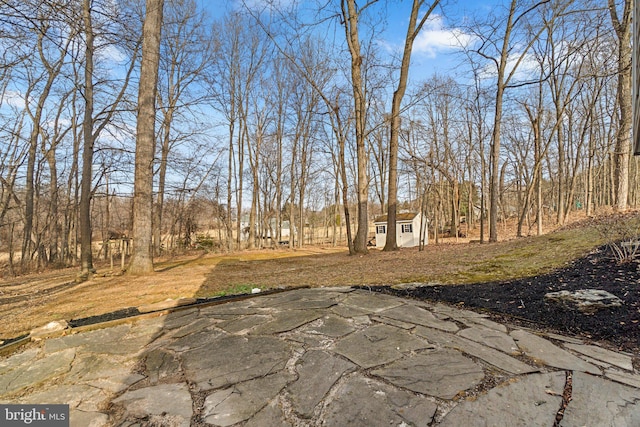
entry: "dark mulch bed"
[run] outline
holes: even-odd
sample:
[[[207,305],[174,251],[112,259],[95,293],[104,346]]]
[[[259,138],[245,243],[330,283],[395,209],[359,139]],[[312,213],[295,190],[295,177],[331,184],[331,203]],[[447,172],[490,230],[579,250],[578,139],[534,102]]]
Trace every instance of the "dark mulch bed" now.
[[[398,290],[386,286],[376,288],[381,292],[424,300],[445,302],[489,313],[495,318],[530,327],[553,331],[563,334],[577,335],[595,342],[603,342],[617,349],[640,354],[640,264],[636,262],[617,263],[606,245],[563,268],[547,274],[515,280],[467,285],[444,285],[420,287],[412,290]],[[624,302],[622,307],[602,310],[591,315],[550,302],[545,302],[544,297],[546,293],[564,290],[573,291],[580,289],[602,289],[614,294]]]

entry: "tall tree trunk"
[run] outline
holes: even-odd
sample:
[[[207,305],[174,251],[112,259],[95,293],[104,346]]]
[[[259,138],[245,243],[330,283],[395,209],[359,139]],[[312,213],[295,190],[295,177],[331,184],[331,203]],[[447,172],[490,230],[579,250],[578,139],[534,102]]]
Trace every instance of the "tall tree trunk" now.
[[[137,137],[135,167],[133,222],[133,237],[134,249],[129,267],[129,274],[145,274],[153,272],[152,227],[153,205],[153,165],[155,145],[155,104],[157,89],[160,41],[163,12],[164,0],[146,0],[146,15],[143,28],[142,63],[141,67],[138,100]]]
[[[83,0],[83,16],[85,27],[85,92],[84,96],[85,106],[83,125],[83,147],[81,188],[79,214],[81,249],[81,267],[80,276],[86,278],[94,272],[93,264],[92,247],[91,205],[93,148],[94,143],[93,136],[93,45],[94,39],[91,14],[91,0]]]
[[[425,0],[413,0],[412,8],[406,35],[398,85],[393,95],[391,117],[389,152],[389,169],[387,223],[387,231],[384,251],[393,251],[398,249],[396,231],[397,197],[397,171],[398,155],[399,135],[401,122],[400,113],[401,103],[405,93],[407,83],[413,43],[418,34],[431,13],[439,2],[439,0],[435,0],[418,23],[418,13]]]
[[[618,39],[618,67],[617,100],[619,111],[619,121],[614,154],[614,176],[615,206],[617,210],[622,211],[627,210],[629,187],[629,168],[631,141],[632,113],[631,79],[632,73],[631,36],[633,4],[633,0],[625,0],[621,19],[619,19],[616,7],[615,0],[608,0],[609,9],[614,29]]]
[[[233,190],[232,188],[233,176],[232,172],[234,163],[234,151],[233,147],[234,129],[234,121],[230,119],[228,128],[229,132],[228,159],[227,188],[227,204],[226,208],[227,212],[226,217],[227,241],[227,250],[232,251],[234,247],[232,214],[232,198]],[[237,219],[239,222],[240,216],[238,212]]]
[[[357,197],[358,201],[357,220],[357,230],[354,242],[354,252],[364,254],[368,252],[367,244],[368,230],[369,225],[368,220],[368,160],[365,137],[366,115],[366,97],[364,91],[364,85],[362,73],[362,56],[360,46],[358,28],[359,13],[355,0],[342,0],[342,14],[344,22],[347,43],[349,48],[351,59],[351,69],[352,87],[354,99],[357,170]]]
[[[158,170],[158,184],[154,214],[155,218],[153,223],[154,233],[153,243],[155,255],[161,255],[162,239],[162,226],[164,203],[164,198],[166,183],[166,174],[168,166],[168,159],[171,143],[171,129],[173,117],[174,105],[174,94],[170,93],[167,101],[169,104],[166,108],[162,124],[163,130],[162,134],[163,138],[161,149],[160,162]]]

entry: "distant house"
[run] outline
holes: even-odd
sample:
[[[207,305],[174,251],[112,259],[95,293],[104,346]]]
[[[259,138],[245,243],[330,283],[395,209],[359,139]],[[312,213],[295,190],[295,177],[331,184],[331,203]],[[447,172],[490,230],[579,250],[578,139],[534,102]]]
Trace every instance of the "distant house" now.
[[[400,213],[396,215],[396,239],[398,247],[414,247],[419,245],[421,238],[420,234],[422,213],[409,212],[404,213]],[[374,223],[376,231],[376,247],[381,248],[385,246],[387,231],[387,214],[374,219]],[[422,239],[425,245],[428,243],[428,236],[426,224],[422,224]]]
[[[250,223],[248,214],[246,214],[241,217],[241,221],[240,225],[241,229],[241,240],[246,242],[249,238]],[[271,218],[269,222],[269,228],[262,230],[262,234],[263,238],[268,239],[272,238],[271,233],[275,233],[276,229],[276,218]],[[290,237],[290,222],[287,220],[282,220],[282,226],[280,232],[282,240],[288,240]],[[260,231],[261,224],[255,223],[256,233]],[[277,236],[273,236],[274,240]]]

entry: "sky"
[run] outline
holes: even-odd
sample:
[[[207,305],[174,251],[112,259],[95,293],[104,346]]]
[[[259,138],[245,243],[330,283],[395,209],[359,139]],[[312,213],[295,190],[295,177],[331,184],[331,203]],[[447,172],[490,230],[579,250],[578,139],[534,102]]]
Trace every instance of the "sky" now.
[[[421,79],[435,73],[446,73],[456,68],[456,62],[455,53],[460,51],[460,45],[474,41],[472,37],[464,32],[462,28],[457,26],[469,16],[485,13],[505,1],[495,0],[443,0],[432,14],[429,20],[415,41],[412,56],[412,70],[413,78]],[[382,48],[397,55],[402,52],[411,5],[411,0],[381,0],[376,7],[385,7],[384,11],[387,15],[387,27],[378,42]],[[247,6],[255,10],[262,9],[268,4],[281,8],[285,8],[296,0],[223,0],[211,2],[206,0],[202,0],[204,7],[215,17],[221,17],[227,12]],[[302,3],[312,3],[302,0]],[[359,4],[365,4],[363,0]]]

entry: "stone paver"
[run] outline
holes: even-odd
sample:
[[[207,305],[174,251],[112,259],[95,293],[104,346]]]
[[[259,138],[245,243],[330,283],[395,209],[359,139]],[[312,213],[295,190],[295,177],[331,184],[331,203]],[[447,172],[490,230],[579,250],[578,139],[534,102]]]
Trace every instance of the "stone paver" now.
[[[576,371],[572,378],[572,399],[565,412],[561,423],[561,427],[578,427],[590,425],[597,426],[613,425],[618,426],[640,426],[640,390],[612,382]],[[619,420],[612,424],[611,420]]]
[[[470,389],[479,383],[485,377],[482,367],[454,350],[433,350],[410,356],[381,368],[372,371],[373,375],[379,376],[396,385],[416,392],[446,399],[451,399],[463,391]]]
[[[379,315],[400,321],[442,330],[449,332],[456,332],[459,328],[455,323],[441,320],[425,309],[414,305],[406,305],[404,306],[392,308],[379,313]]]
[[[523,427],[534,426],[553,426],[556,415],[562,404],[562,394],[565,384],[565,374],[560,372],[545,374],[535,374],[523,377],[494,388],[484,395],[475,400],[465,401],[460,403],[446,415],[443,421],[438,425],[449,427],[470,426],[474,427],[497,426]]]
[[[182,357],[184,372],[188,380],[198,385],[200,389],[206,390],[229,386],[233,384],[267,375],[282,370],[291,356],[290,346],[285,342],[276,338],[268,337],[256,337],[227,336],[211,340],[209,345],[184,353]]]
[[[601,375],[602,371],[594,365],[587,362],[556,346],[547,340],[525,331],[521,330],[516,330],[511,332],[511,336],[516,340],[519,347],[525,354],[543,364],[561,369],[582,371],[597,375]]]
[[[519,349],[513,338],[503,332],[483,326],[472,326],[458,332],[458,335],[471,340],[488,346],[508,354],[517,353]]]
[[[355,326],[346,319],[333,315],[327,315],[317,320],[305,328],[308,333],[313,333],[336,338],[341,337],[355,331]]]
[[[22,368],[16,368],[4,373],[0,378],[0,395],[13,393],[25,388],[35,386],[49,379],[62,375],[70,370],[72,362],[76,355],[75,349],[66,349],[31,362],[25,365],[20,365]]]
[[[143,418],[149,416],[155,419],[156,425],[164,425],[169,424],[179,426],[189,426],[191,417],[193,413],[191,395],[186,384],[182,383],[180,384],[167,384],[148,387],[126,392],[121,396],[113,400],[113,404],[120,404],[124,406],[127,415],[136,418]]]
[[[369,368],[391,362],[400,358],[407,352],[431,347],[427,342],[411,335],[404,330],[386,325],[375,325],[360,331],[356,332],[342,339],[335,347],[334,351],[346,357],[363,368]]]
[[[289,382],[293,380],[293,375],[279,375],[275,374],[253,380],[240,383],[225,389],[215,391],[207,397],[204,403],[203,417],[205,422],[216,426],[225,427],[233,425],[250,418],[272,401]]]
[[[0,360],[0,403],[69,403],[71,426],[118,427],[211,425],[256,427],[271,426],[309,427],[326,426],[553,426],[557,418],[560,426],[640,426],[640,375],[637,356],[615,352],[565,336],[547,334],[548,339],[487,319],[485,315],[441,304],[432,304],[347,288],[294,290],[204,306],[182,307],[160,316],[123,320],[119,326],[103,327],[94,324],[91,331],[64,330],[67,336],[46,338]]]
[[[631,374],[627,372],[621,372],[617,370],[608,369],[604,371],[606,377],[615,381],[638,388],[640,388],[640,375],[635,374]]]
[[[348,296],[343,302],[344,305],[358,308],[364,312],[373,313],[390,309],[404,304],[397,299],[392,297],[371,292],[363,291],[357,291]]]
[[[254,335],[270,335],[290,331],[315,320],[319,318],[324,314],[318,310],[303,311],[305,310],[289,310],[274,314],[274,320],[263,324],[251,330],[250,333]]]
[[[266,406],[252,417],[245,423],[244,427],[261,427],[270,426],[289,427],[293,427],[293,425],[286,417],[282,409],[277,401],[273,400]]]
[[[624,369],[629,371],[633,371],[632,359],[630,356],[618,353],[592,345],[580,345],[568,343],[565,347],[592,358]]]
[[[418,327],[415,332],[417,335],[425,337],[429,342],[436,343],[442,346],[458,350],[483,360],[486,362],[507,372],[515,374],[523,374],[538,371],[538,369],[522,362],[501,352],[489,347],[456,335],[443,333],[443,332],[429,328]]]
[[[335,383],[347,372],[355,368],[354,364],[324,351],[317,351],[313,350],[304,354],[297,365],[296,370],[299,376],[298,381],[292,384],[288,389],[292,402],[295,411],[305,418],[311,417],[315,408],[322,400]]]
[[[335,391],[336,397],[330,401],[324,414],[325,425],[329,427],[341,427],[345,426],[362,427],[378,427],[420,425],[428,425],[437,410],[437,405],[432,401],[420,398],[414,394],[400,389],[395,389],[388,385],[368,379],[359,375],[354,375],[339,385]]]

